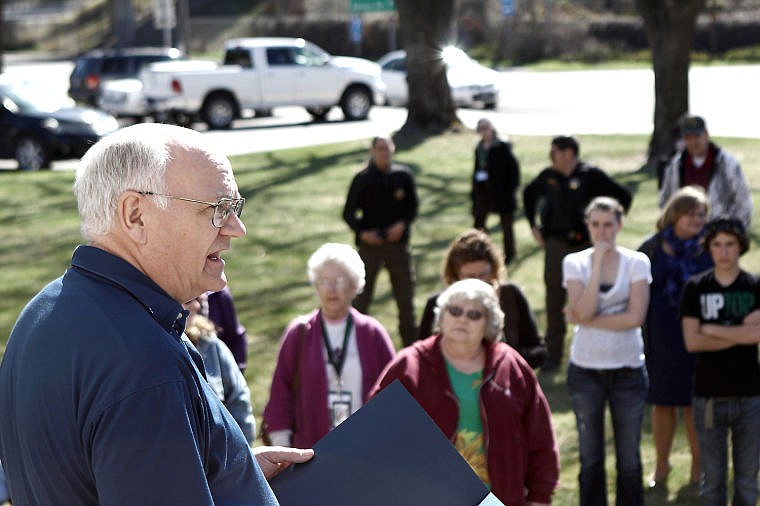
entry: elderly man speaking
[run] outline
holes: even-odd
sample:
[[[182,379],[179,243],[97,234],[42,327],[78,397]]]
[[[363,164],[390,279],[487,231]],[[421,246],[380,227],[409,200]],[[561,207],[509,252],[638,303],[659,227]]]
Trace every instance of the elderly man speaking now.
[[[138,504],[227,505],[273,505],[278,504],[266,480],[290,463],[311,459],[313,451],[265,448],[252,452],[242,432],[205,380],[201,357],[182,335],[187,315],[180,304],[208,291],[218,291],[226,285],[222,253],[230,248],[231,240],[247,234],[240,217],[244,205],[227,158],[205,145],[202,135],[184,128],[155,124],[130,126],[105,138],[90,149],[79,165],[74,186],[85,244],[75,250],[69,269],[32,299],[16,321],[0,367],[0,457],[5,468],[14,505],[134,505]]]

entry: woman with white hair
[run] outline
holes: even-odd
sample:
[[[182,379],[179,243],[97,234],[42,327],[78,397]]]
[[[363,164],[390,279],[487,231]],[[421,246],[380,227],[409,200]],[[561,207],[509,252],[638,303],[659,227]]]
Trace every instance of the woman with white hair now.
[[[538,505],[550,503],[552,494],[558,483],[559,457],[548,404],[532,369],[515,349],[500,340],[504,318],[493,286],[478,279],[464,279],[451,284],[437,299],[435,328],[437,333],[402,350],[384,372],[372,391],[373,395],[397,379],[401,382],[470,464],[481,479],[505,505]]]
[[[350,303],[364,286],[365,270],[363,262],[356,251],[348,245],[328,242],[314,252],[308,262],[308,277],[321,303],[319,308],[292,321],[284,332],[271,386],[269,401],[263,413],[264,434],[273,445],[304,447],[311,447],[328,432],[361,407],[368,399],[370,390],[381,372],[394,355],[394,348],[388,333],[378,321],[353,309]]]

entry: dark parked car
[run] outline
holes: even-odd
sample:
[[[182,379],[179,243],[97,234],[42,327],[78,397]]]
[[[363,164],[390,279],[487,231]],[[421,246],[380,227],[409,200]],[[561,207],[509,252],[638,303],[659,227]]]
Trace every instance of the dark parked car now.
[[[185,58],[180,49],[172,48],[137,47],[135,48],[107,49],[94,50],[80,56],[77,60],[70,76],[69,95],[76,100],[91,105],[96,105],[102,82],[106,80],[138,77],[141,68],[151,63]]]
[[[119,125],[114,117],[101,111],[88,107],[77,107],[73,100],[62,93],[56,94],[47,89],[27,83],[13,82],[0,78],[0,158],[16,158],[20,170],[34,170],[49,167],[52,160],[63,159],[80,158],[90,146],[102,137],[118,129]]]

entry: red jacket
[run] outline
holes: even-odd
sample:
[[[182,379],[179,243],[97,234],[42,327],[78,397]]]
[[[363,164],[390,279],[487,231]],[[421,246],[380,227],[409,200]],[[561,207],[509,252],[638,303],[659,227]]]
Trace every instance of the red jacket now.
[[[548,404],[532,369],[513,348],[502,342],[486,344],[486,360],[480,392],[480,408],[484,432],[483,437],[492,492],[504,503],[510,506],[524,505],[526,501],[549,503],[554,489],[558,486],[559,466],[559,455]],[[449,439],[454,441],[458,425],[459,407],[451,385],[440,346],[440,335],[434,335],[402,350],[388,366],[372,390],[373,395],[396,379],[400,380],[410,393],[425,410]]]

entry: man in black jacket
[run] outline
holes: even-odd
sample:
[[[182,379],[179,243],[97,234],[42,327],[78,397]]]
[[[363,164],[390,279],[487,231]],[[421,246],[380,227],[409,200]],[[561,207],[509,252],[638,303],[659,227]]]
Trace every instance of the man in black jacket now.
[[[542,368],[545,372],[557,369],[562,359],[566,326],[563,310],[566,303],[566,292],[562,285],[562,261],[565,255],[590,247],[587,229],[584,222],[584,209],[591,199],[598,196],[615,197],[627,211],[631,205],[632,197],[629,191],[609,177],[606,173],[579,160],[579,147],[575,137],[559,136],[552,140],[550,154],[552,165],[544,170],[523,189],[524,211],[536,241],[545,250],[544,279],[546,288],[545,301],[547,328],[545,337],[548,349],[548,356]],[[536,212],[540,208],[540,226],[536,222]]]
[[[409,242],[411,225],[417,214],[418,204],[414,180],[408,167],[393,163],[392,158],[395,147],[391,139],[386,137],[377,137],[372,140],[368,165],[353,178],[343,211],[343,218],[356,235],[356,243],[366,270],[366,282],[364,290],[354,299],[354,307],[363,313],[367,313],[373,294],[377,274],[383,265],[388,269],[393,292],[399,314],[399,332],[405,347],[418,338],[413,303],[414,273]]]

